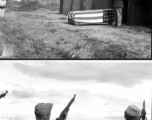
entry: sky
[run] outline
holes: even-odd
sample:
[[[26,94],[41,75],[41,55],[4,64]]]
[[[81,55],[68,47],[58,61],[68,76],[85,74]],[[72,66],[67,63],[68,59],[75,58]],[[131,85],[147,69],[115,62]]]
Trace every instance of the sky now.
[[[146,106],[147,116],[148,120],[152,119],[151,118],[151,111],[152,79],[152,62],[145,61],[139,62],[135,61],[127,62],[113,61],[111,62],[101,61],[39,61],[0,61],[0,94],[4,93],[7,89],[9,92],[5,98],[0,99],[0,120],[35,120],[34,109],[36,104],[41,103],[52,103],[53,107],[51,111],[51,116],[50,120],[55,120],[55,118],[59,117],[60,113],[72,98],[75,93],[76,97],[74,103],[71,105],[67,119],[68,120],[124,120],[124,112],[129,105],[135,105],[141,110],[144,99],[146,102]]]

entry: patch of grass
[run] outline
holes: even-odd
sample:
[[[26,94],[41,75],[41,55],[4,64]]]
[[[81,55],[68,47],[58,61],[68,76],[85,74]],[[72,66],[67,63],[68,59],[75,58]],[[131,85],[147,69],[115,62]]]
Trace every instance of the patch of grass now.
[[[100,40],[96,38],[87,36],[88,35],[83,36],[86,38],[83,40],[87,42],[85,43],[91,46],[93,49],[93,46],[97,46],[95,45],[102,46],[107,45],[111,43],[108,39]]]
[[[55,47],[51,47],[53,48],[52,51],[56,56],[58,56],[57,60],[58,59],[80,59],[79,56],[76,55],[76,56],[69,51],[62,49],[64,48]]]
[[[19,6],[20,6],[20,3],[19,2],[15,2],[12,0],[7,0],[6,9],[7,7],[6,12],[13,11],[17,11]]]
[[[11,57],[8,59],[78,59],[79,57],[74,55],[70,52],[72,51],[68,51],[63,48],[61,48],[58,46],[52,46],[45,43],[44,44],[44,40],[36,40],[29,36],[25,33],[21,24],[16,22],[12,20],[4,20],[4,21],[0,30],[2,33],[2,38],[7,49],[10,49],[10,45],[11,46],[11,50],[9,51],[13,51],[13,52],[12,56],[8,56]]]
[[[4,17],[0,17],[0,28],[1,30],[6,21],[6,18]]]
[[[138,44],[130,41],[131,42],[125,43],[119,43],[117,42],[115,43],[107,39],[101,40],[96,39],[98,38],[90,38],[87,36],[85,36],[86,45],[90,46],[90,47],[89,51],[93,54],[92,55],[91,59],[119,59],[117,60],[122,59],[149,59],[152,57],[148,54],[149,52],[147,51],[151,48],[149,48],[150,44],[149,46],[144,46],[146,47],[141,46],[139,42]]]
[[[67,31],[72,32],[82,32],[82,30],[80,29],[74,29],[76,30],[72,29],[66,29]]]
[[[58,11],[59,9],[59,4],[55,3],[48,3],[44,5],[41,5],[41,7],[52,11]]]
[[[73,53],[72,55],[70,51],[66,51],[66,50],[57,46],[48,46],[41,40],[36,40],[32,39],[28,41],[28,47],[29,45],[31,49],[28,49],[21,53],[16,55],[15,57],[17,58],[24,59],[78,59],[77,55],[76,57],[73,57]]]
[[[60,1],[58,0],[33,0],[35,1],[31,0],[25,0],[21,2],[15,2],[11,0],[7,0],[7,8],[12,11],[34,11],[40,8],[44,8],[52,11],[58,11],[59,9]]]
[[[58,31],[54,28],[50,29],[49,31],[53,33],[57,32]]]
[[[121,49],[123,48],[119,45],[109,45],[103,48],[98,47],[100,46],[94,46],[93,50],[93,54],[92,58],[95,59],[125,59],[126,55],[126,53],[125,49]]]
[[[135,51],[127,49],[127,46],[126,46],[122,44],[112,44],[112,43],[102,48],[96,45],[95,47],[94,45],[92,59],[119,59],[117,60],[123,59],[121,60],[130,59],[148,59],[148,57],[143,58],[143,52],[140,50]]]
[[[40,7],[41,9],[41,5],[36,1],[31,1],[29,2],[22,2],[22,3],[18,9],[18,11],[34,11],[39,9]]]
[[[61,17],[57,19],[63,20],[67,20],[67,18],[65,17]]]
[[[50,27],[48,28],[53,27],[54,27],[54,26],[53,22],[48,22],[43,26],[46,27]]]
[[[78,51],[79,50],[84,46],[82,45],[81,45],[78,43],[76,43],[73,48],[73,49]]]
[[[0,56],[1,56],[3,52],[2,41],[0,39]]]
[[[136,33],[141,33],[139,32],[146,33],[151,33],[151,28],[150,28],[147,26],[128,26],[122,25],[122,29],[126,29],[129,33],[135,32]]]
[[[27,37],[22,28],[20,23],[18,23],[12,20],[7,20],[9,19],[5,20],[5,22],[3,22],[1,26],[3,27],[0,28],[0,32],[2,33],[1,39],[2,37],[2,40],[7,47],[11,47],[13,46],[14,55],[15,54],[16,54],[22,51],[23,46],[27,39]]]

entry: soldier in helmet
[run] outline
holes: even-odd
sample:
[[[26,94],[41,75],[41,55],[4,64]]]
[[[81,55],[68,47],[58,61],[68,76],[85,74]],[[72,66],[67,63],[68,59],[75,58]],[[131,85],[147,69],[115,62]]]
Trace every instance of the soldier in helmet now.
[[[124,114],[125,119],[128,120],[139,120],[141,115],[141,112],[139,108],[134,105],[131,105],[129,106],[128,107],[125,111]]]
[[[53,105],[52,103],[40,103],[36,105],[35,108],[35,112],[36,120],[50,120],[51,112]]]

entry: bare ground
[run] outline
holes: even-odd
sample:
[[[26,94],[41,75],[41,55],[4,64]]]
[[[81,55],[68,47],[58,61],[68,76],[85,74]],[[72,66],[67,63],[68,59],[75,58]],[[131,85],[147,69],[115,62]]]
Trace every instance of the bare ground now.
[[[5,29],[0,29],[3,34],[1,38],[2,39],[4,48],[3,49],[4,53],[2,55],[1,59],[151,59],[151,29],[144,27],[132,27],[124,25],[120,28],[114,28],[110,25],[91,25],[75,26],[68,23],[68,19],[66,15],[58,14],[58,11],[53,11],[43,8],[31,12],[21,11],[8,11],[5,18],[4,23]]]

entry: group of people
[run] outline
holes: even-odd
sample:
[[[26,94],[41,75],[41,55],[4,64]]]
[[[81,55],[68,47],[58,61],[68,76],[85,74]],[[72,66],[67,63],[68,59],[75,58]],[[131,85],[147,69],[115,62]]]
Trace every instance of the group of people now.
[[[35,111],[36,120],[50,120],[51,112],[53,105],[52,103],[39,103],[35,106],[35,110],[34,113]],[[66,120],[68,113],[68,112],[70,108],[70,107],[74,101],[76,96],[74,93],[74,96],[70,101],[68,104],[63,110],[58,118],[55,119],[58,120]],[[5,97],[8,92],[6,89],[6,92],[0,95],[0,99]]]
[[[40,103],[36,105],[35,108],[35,112],[36,120],[50,120],[51,112],[53,105],[52,103]],[[134,105],[129,105],[131,106],[128,106],[124,113],[124,116],[125,120],[140,120],[142,117],[142,120],[147,120],[147,118],[145,117],[146,113],[146,112],[143,108],[141,112],[140,109]],[[59,117],[55,119],[58,120],[66,120],[70,107],[74,101],[76,96],[74,93],[74,96],[70,101],[68,104],[61,113]],[[3,96],[4,98],[8,92],[7,90],[6,92],[0,95],[0,100]]]

